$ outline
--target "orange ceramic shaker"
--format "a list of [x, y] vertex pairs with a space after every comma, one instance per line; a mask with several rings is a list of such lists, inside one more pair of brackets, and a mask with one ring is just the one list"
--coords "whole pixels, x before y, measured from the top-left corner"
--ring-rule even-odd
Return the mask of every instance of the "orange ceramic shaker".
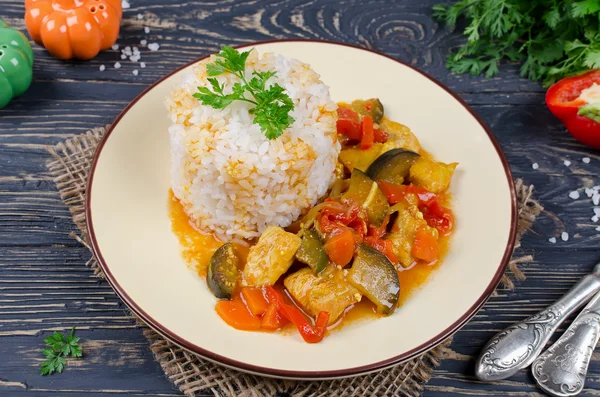
[[25, 0], [25, 20], [28, 31], [31, 37], [36, 43], [45, 47], [48, 52], [59, 59], [68, 59], [75, 58], [83, 60], [93, 59], [101, 51], [110, 48], [116, 41], [118, 36], [122, 14], [121, 0]]

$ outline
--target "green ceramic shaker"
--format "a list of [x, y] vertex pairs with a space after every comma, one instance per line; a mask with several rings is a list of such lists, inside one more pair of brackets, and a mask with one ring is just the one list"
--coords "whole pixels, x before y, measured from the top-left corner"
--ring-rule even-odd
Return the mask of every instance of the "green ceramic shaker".
[[4, 21], [0, 19], [0, 109], [6, 106], [13, 98], [22, 94], [28, 89], [32, 80], [33, 53], [30, 43], [24, 34], [9, 27]]

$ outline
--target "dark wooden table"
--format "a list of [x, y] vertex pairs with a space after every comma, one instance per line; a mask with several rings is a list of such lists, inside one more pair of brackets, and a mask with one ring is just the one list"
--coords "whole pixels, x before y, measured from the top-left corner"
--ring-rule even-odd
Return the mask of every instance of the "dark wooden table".
[[[445, 53], [462, 42], [460, 36], [439, 27], [431, 18], [431, 7], [438, 0], [371, 0], [353, 1], [299, 0], [260, 1], [130, 0], [131, 8], [125, 10], [119, 45], [140, 47], [146, 69], [120, 58], [120, 51], [106, 51], [90, 62], [62, 62], [51, 57], [35, 44], [35, 79], [29, 91], [0, 112], [0, 358], [0, 396], [173, 396], [180, 395], [155, 363], [140, 329], [127, 317], [125, 308], [107, 284], [96, 279], [84, 265], [90, 254], [68, 234], [76, 229], [45, 168], [48, 157], [45, 147], [112, 121], [137, 94], [166, 73], [225, 44], [236, 44], [278, 38], [308, 38], [340, 41], [378, 50], [418, 67], [446, 84], [467, 101], [492, 129], [506, 153], [515, 176], [536, 185], [536, 196], [547, 209], [521, 243], [523, 252], [533, 254], [536, 260], [523, 268], [527, 277], [513, 292], [500, 292], [455, 338], [452, 347], [456, 353], [444, 361], [424, 390], [426, 396], [455, 395], [533, 396], [539, 394], [530, 375], [525, 371], [506, 381], [486, 385], [473, 378], [473, 359], [485, 341], [500, 329], [543, 308], [563, 294], [600, 258], [598, 225], [589, 220], [593, 216], [591, 200], [583, 195], [578, 201], [568, 198], [569, 191], [600, 183], [600, 154], [577, 143], [545, 107], [542, 86], [519, 77], [517, 66], [508, 66], [494, 79], [452, 75], [444, 67]], [[63, 375], [39, 376], [43, 338], [52, 330], [66, 330], [76, 325], [85, 347], [85, 359], [70, 362]], [[22, 0], [1, 0], [0, 16], [13, 26], [24, 31]], [[600, 394], [600, 359], [596, 355], [587, 380], [586, 396]], [[155, 53], [138, 45], [142, 39], [161, 44]], [[570, 239], [552, 244], [547, 239], [564, 231], [570, 233]], [[112, 67], [117, 60], [124, 65], [119, 70]], [[582, 163], [584, 156], [592, 159], [589, 164]], [[568, 167], [562, 163], [567, 159], [573, 163]]]

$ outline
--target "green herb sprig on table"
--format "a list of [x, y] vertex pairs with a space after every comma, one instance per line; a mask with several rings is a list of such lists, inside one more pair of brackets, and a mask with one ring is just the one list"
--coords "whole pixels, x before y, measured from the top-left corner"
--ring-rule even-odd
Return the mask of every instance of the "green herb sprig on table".
[[486, 78], [498, 74], [500, 61], [522, 62], [521, 75], [532, 80], [543, 80], [546, 87], [566, 76], [595, 68], [600, 68], [600, 36], [599, 32], [600, 0], [459, 0], [450, 5], [437, 5], [433, 7], [435, 17], [454, 29], [460, 17], [464, 17], [467, 25], [463, 33], [467, 38], [466, 44], [448, 57], [447, 66], [451, 71], [458, 73], [485, 74]]
[[[222, 110], [236, 100], [248, 102], [255, 105], [249, 112], [254, 115], [254, 123], [259, 125], [267, 138], [271, 140], [281, 136], [284, 130], [295, 121], [288, 113], [294, 109], [293, 101], [285, 92], [284, 88], [278, 84], [273, 84], [267, 89], [267, 80], [277, 74], [273, 72], [252, 72], [252, 78], [248, 81], [245, 75], [245, 64], [250, 51], [241, 53], [232, 47], [225, 46], [217, 56], [217, 61], [207, 64], [208, 81], [213, 89], [206, 87], [198, 87], [198, 92], [192, 95], [206, 105]], [[230, 94], [224, 94], [225, 84], [220, 85], [215, 77], [225, 73], [232, 73], [242, 81], [234, 83]], [[247, 98], [246, 94], [250, 94], [251, 98]]]
[[82, 357], [82, 348], [78, 343], [81, 338], [73, 336], [75, 328], [72, 328], [68, 336], [55, 331], [52, 335], [44, 339], [47, 347], [41, 351], [47, 359], [41, 365], [41, 375], [49, 375], [55, 372], [62, 373], [63, 369], [66, 364], [66, 357], [78, 358]]

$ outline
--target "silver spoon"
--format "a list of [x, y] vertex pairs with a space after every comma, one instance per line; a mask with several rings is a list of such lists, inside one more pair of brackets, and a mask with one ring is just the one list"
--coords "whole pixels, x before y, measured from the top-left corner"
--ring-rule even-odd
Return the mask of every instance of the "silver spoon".
[[582, 391], [590, 359], [600, 336], [600, 293], [597, 293], [590, 302], [577, 317], [561, 337], [547, 350], [535, 360], [532, 366], [532, 373], [538, 384], [544, 391], [553, 396], [563, 397], [576, 395]]
[[531, 364], [541, 352], [551, 336], [562, 322], [572, 313], [579, 308], [600, 290], [600, 262], [593, 268], [593, 273], [585, 276], [562, 297], [552, 305], [533, 316], [509, 327], [492, 337], [484, 347], [476, 362], [475, 369], [475, 375], [480, 379], [486, 381], [505, 379]]

